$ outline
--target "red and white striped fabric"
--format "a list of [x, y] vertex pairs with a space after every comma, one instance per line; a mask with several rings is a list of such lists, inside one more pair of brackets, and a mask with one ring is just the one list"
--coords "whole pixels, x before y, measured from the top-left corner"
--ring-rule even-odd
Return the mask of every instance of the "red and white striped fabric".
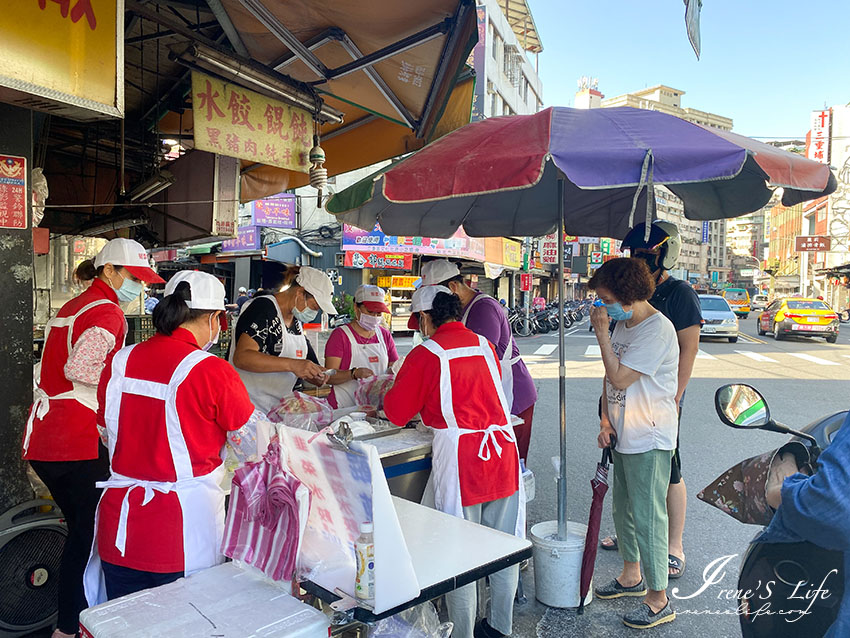
[[279, 442], [274, 438], [261, 461], [244, 465], [235, 472], [221, 550], [224, 555], [251, 565], [261, 570], [270, 578], [277, 581], [290, 580], [294, 577], [297, 557], [310, 506], [310, 491], [300, 481], [284, 469], [281, 459]]

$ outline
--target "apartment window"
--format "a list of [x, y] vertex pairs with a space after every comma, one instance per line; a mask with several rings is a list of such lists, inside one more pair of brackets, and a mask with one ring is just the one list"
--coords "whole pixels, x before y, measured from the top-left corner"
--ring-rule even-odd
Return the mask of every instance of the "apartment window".
[[500, 99], [497, 93], [491, 93], [491, 100], [490, 115], [495, 116], [499, 114], [499, 103]]
[[499, 56], [501, 55], [503, 46], [502, 42], [502, 38], [494, 31], [492, 42], [492, 47], [491, 54], [494, 61], [499, 62]]

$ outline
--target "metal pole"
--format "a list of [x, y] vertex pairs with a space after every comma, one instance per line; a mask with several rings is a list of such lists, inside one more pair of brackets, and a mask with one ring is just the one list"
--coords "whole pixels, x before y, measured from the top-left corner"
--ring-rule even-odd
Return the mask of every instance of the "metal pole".
[[558, 495], [557, 508], [558, 540], [567, 540], [567, 511], [566, 460], [567, 453], [566, 430], [566, 383], [565, 360], [565, 327], [564, 322], [566, 286], [564, 281], [565, 267], [563, 239], [564, 235], [564, 196], [565, 188], [563, 175], [557, 180], [558, 214], [558, 263], [559, 279], [558, 283], [559, 297], [559, 407], [560, 429], [560, 468], [557, 485]]

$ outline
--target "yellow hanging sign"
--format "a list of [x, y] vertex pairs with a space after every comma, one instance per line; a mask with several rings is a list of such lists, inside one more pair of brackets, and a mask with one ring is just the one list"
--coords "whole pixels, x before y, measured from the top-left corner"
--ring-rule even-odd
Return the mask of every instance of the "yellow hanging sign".
[[290, 106], [239, 86], [196, 72], [192, 72], [192, 94], [195, 148], [202, 150], [304, 173], [309, 171], [308, 153], [312, 145], [312, 117], [308, 111]]

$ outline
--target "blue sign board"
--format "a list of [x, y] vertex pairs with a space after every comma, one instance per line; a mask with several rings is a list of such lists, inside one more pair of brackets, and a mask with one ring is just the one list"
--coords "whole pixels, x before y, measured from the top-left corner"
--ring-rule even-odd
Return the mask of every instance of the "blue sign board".
[[705, 244], [709, 243], [709, 221], [703, 221], [702, 226], [702, 243]]

